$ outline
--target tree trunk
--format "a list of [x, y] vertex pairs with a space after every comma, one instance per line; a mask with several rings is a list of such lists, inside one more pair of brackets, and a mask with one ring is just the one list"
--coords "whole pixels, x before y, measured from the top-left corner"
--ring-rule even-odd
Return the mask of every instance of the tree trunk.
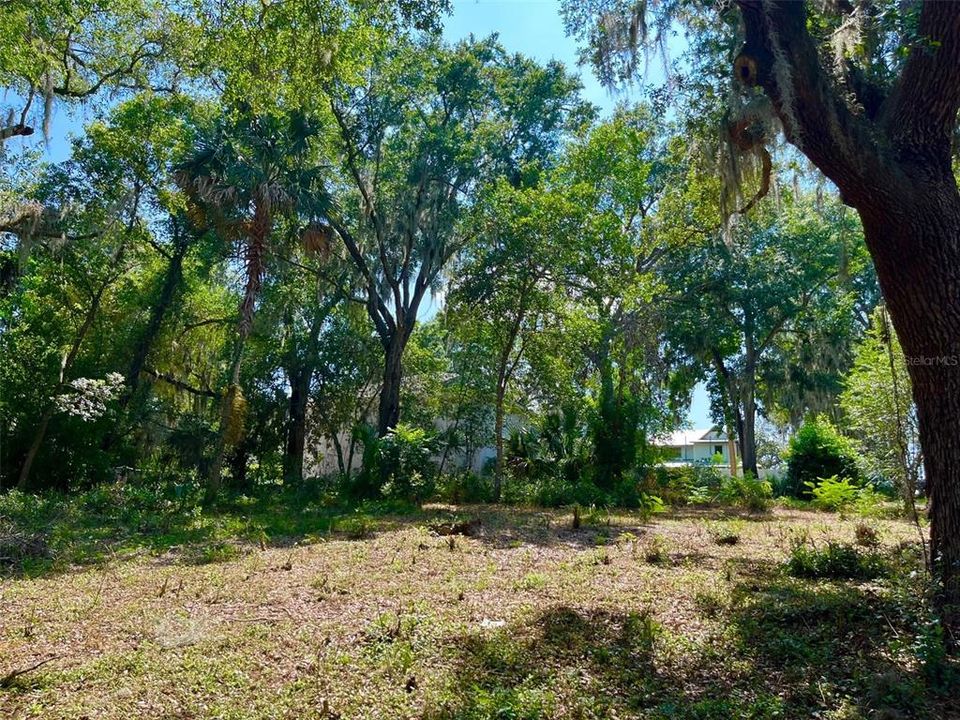
[[[140, 377], [146, 365], [147, 360], [168, 313], [174, 303], [182, 278], [183, 261], [189, 248], [187, 236], [178, 229], [172, 254], [165, 272], [159, 295], [151, 308], [150, 317], [136, 344], [125, 378], [126, 389], [119, 399], [120, 410], [124, 410], [137, 398], [140, 385]], [[129, 431], [137, 420], [129, 417], [123, 418], [123, 427], [117, 426], [108, 431], [102, 443], [102, 449], [106, 452], [110, 451], [117, 440]], [[144, 391], [138, 399], [138, 403], [143, 402], [149, 391]]]
[[[98, 289], [92, 300], [87, 312], [68, 353], [62, 363], [55, 394], [59, 393], [65, 386], [66, 379], [79, 353], [81, 347], [96, 318], [104, 294], [116, 277], [111, 275]], [[30, 479], [33, 465], [45, 438], [55, 410], [53, 398], [41, 418], [28, 451], [21, 466], [16, 489], [24, 491], [30, 487]], [[117, 260], [122, 256], [122, 247]]]
[[741, 393], [740, 406], [742, 443], [741, 462], [743, 474], [752, 473], [754, 477], [759, 477], [756, 454], [756, 435], [755, 431], [756, 417], [756, 370], [752, 349], [748, 347], [747, 360], [743, 378], [740, 383]]
[[217, 437], [217, 441], [208, 477], [208, 485], [205, 498], [209, 502], [215, 500], [220, 491], [222, 480], [222, 470], [228, 448], [228, 434], [231, 423], [235, 421], [233, 416], [236, 394], [240, 392], [239, 380], [244, 346], [246, 338], [245, 333], [238, 337], [231, 365], [230, 380], [228, 387], [221, 400], [220, 417], [220, 427]]
[[[724, 393], [727, 407], [727, 431], [729, 437], [730, 427], [736, 428], [736, 443], [744, 473], [748, 471], [757, 473], [757, 444], [754, 428], [756, 421], [756, 400], [754, 399], [755, 387], [750, 375], [740, 382], [725, 365], [719, 351], [713, 350], [713, 363], [719, 377], [721, 390]], [[747, 464], [747, 447], [752, 448], [752, 471]], [[749, 404], [750, 410], [749, 421], [746, 416], [747, 404], [744, 400], [747, 396], [751, 399]], [[733, 457], [731, 456], [731, 474], [733, 474]], [[744, 388], [743, 393], [739, 388]]]
[[266, 244], [270, 229], [270, 215], [265, 209], [258, 207], [252, 220], [248, 227], [248, 236], [245, 251], [246, 281], [244, 293], [239, 310], [236, 345], [232, 361], [228, 390], [224, 394], [221, 409], [221, 417], [217, 443], [208, 481], [207, 500], [210, 501], [216, 498], [222, 482], [221, 473], [228, 447], [228, 433], [237, 419], [233, 417], [235, 410], [234, 401], [240, 392], [240, 372], [244, 348], [252, 329], [255, 312], [255, 306], [261, 290], [266, 252]]
[[[317, 308], [313, 316], [306, 339], [306, 345], [303, 349], [302, 359], [298, 359], [295, 345], [290, 357], [290, 366], [287, 371], [288, 381], [292, 390], [288, 406], [286, 453], [284, 457], [284, 477], [287, 482], [302, 483], [305, 451], [307, 409], [309, 402], [311, 387], [318, 360], [318, 349], [320, 334], [324, 324], [338, 301], [338, 296], [334, 296], [323, 305]], [[339, 466], [342, 472], [342, 460]]]
[[759, 476], [758, 472], [756, 452], [756, 438], [755, 431], [756, 413], [755, 400], [751, 397], [746, 397], [743, 404], [743, 420], [742, 424], [743, 446], [741, 461], [743, 473], [751, 473], [755, 477]]
[[756, 412], [756, 392], [757, 360], [756, 341], [754, 337], [755, 327], [752, 313], [744, 307], [744, 346], [745, 350], [743, 375], [739, 385], [741, 391], [739, 411], [742, 417], [742, 425], [741, 429], [742, 443], [741, 463], [744, 476], [749, 472], [756, 478], [758, 474], [756, 455], [756, 438], [755, 434]]
[[504, 437], [503, 437], [505, 414], [505, 383], [498, 383], [496, 398], [495, 422], [496, 460], [493, 494], [493, 498], [494, 502], [499, 502], [501, 497], [502, 487], [502, 481], [504, 473]]
[[742, 83], [761, 86], [771, 99], [789, 140], [838, 186], [844, 202], [857, 209], [863, 223], [866, 242], [876, 268], [878, 279], [908, 364], [917, 411], [929, 501], [933, 570], [940, 584], [938, 601], [949, 647], [956, 651], [960, 637], [960, 293], [960, 198], [952, 165], [952, 150], [960, 99], [960, 7], [954, 2], [928, 2], [921, 5], [918, 34], [926, 43], [923, 48], [912, 48], [888, 96], [873, 103], [852, 78], [851, 86], [865, 112], [851, 109], [846, 91], [841, 94], [820, 62], [817, 45], [809, 31], [806, 3], [738, 0], [744, 22], [745, 44], [734, 66]]
[[310, 382], [313, 367], [308, 368], [301, 368], [290, 377], [291, 392], [288, 407], [288, 422], [286, 448], [284, 458], [284, 478], [286, 483], [297, 484], [302, 484], [306, 434], [306, 411], [309, 398]]
[[379, 437], [383, 437], [398, 424], [400, 417], [400, 397], [402, 377], [402, 361], [403, 353], [410, 334], [399, 327], [388, 339], [384, 344], [385, 355], [384, 360], [383, 383], [381, 389], [379, 401], [377, 431]]
[[960, 194], [948, 187], [918, 187], [916, 193], [922, 202], [895, 218], [862, 213], [867, 244], [874, 259], [883, 293], [906, 359], [918, 415], [920, 437], [929, 502], [928, 511], [931, 522], [931, 555], [941, 587], [940, 599], [945, 628], [955, 648], [960, 640], [960, 295]]
[[[384, 344], [384, 367], [383, 380], [379, 400], [377, 432], [379, 438], [383, 438], [396, 427], [400, 419], [400, 400], [402, 377], [402, 358], [410, 333], [401, 326], [392, 333]], [[396, 469], [393, 458], [381, 453], [379, 470], [381, 487], [388, 482]]]
[[29, 489], [32, 468], [43, 442], [55, 409], [54, 405], [49, 405], [45, 411], [39, 422], [31, 444], [24, 459], [18, 479], [16, 488], [21, 491], [25, 491]]
[[121, 407], [125, 407], [136, 393], [142, 372], [154, 343], [169, 310], [172, 306], [182, 278], [183, 261], [189, 247], [185, 234], [182, 236], [177, 234], [173, 249], [156, 302], [152, 305], [150, 319], [137, 342], [126, 376], [127, 391], [121, 399]]
[[338, 435], [335, 432], [331, 437], [331, 441], [334, 447], [337, 459], [339, 473], [349, 481], [349, 476], [344, 458], [344, 454], [342, 444]]
[[244, 491], [248, 490], [247, 483], [249, 452], [248, 440], [245, 437], [233, 450], [230, 463], [231, 471], [231, 486], [234, 491]]
[[348, 450], [345, 473], [345, 479], [348, 485], [351, 478], [355, 455], [356, 445], [356, 434], [351, 431], [350, 441], [348, 446]]

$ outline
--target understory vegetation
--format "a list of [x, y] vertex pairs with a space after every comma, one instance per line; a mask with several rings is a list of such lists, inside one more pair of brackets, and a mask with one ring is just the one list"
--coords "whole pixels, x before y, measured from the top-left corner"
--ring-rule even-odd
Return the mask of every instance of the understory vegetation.
[[921, 550], [913, 527], [903, 520], [845, 520], [833, 514], [779, 507], [766, 516], [683, 508], [651, 515], [623, 510], [514, 510], [484, 506], [428, 505], [418, 510], [381, 505], [342, 508], [315, 497], [292, 512], [287, 499], [239, 497], [214, 512], [190, 512], [191, 499], [166, 498], [166, 513], [128, 492], [101, 492], [62, 502], [9, 495], [3, 512], [24, 533], [50, 532], [15, 569], [6, 563], [0, 591], [5, 609], [0, 625], [6, 672], [48, 662], [8, 681], [0, 692], [0, 711], [9, 717], [187, 717], [264, 718], [301, 717], [544, 718], [949, 718], [957, 714], [957, 667], [943, 656], [941, 631], [929, 603]]

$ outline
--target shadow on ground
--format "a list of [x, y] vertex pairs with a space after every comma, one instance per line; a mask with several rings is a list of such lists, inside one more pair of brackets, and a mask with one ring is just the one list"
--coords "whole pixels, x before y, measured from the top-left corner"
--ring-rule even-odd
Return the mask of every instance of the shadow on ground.
[[570, 512], [502, 507], [429, 505], [421, 508], [393, 503], [368, 503], [348, 507], [320, 493], [275, 490], [257, 497], [234, 496], [212, 507], [203, 506], [198, 492], [162, 495], [120, 486], [111, 486], [76, 495], [49, 494], [41, 496], [11, 494], [0, 499], [0, 576], [37, 577], [144, 553], [160, 556], [167, 562], [199, 564], [233, 560], [248, 547], [283, 547], [331, 538], [357, 540], [406, 527], [435, 527], [454, 522], [480, 520], [471, 536], [494, 547], [505, 548], [520, 544], [563, 544], [591, 546], [624, 532], [643, 533], [640, 517], [627, 516], [615, 525], [607, 514], [596, 512], [586, 518], [583, 528], [572, 530]]
[[656, 611], [621, 614], [563, 606], [552, 607], [495, 632], [468, 634], [453, 641], [459, 652], [449, 696], [425, 713], [427, 720], [478, 720], [482, 718], [607, 717], [716, 719], [749, 718], [955, 718], [960, 717], [960, 686], [925, 677], [916, 658], [898, 646], [916, 635], [901, 607], [870, 589], [846, 583], [817, 584], [785, 578], [771, 568], [734, 586], [729, 606], [713, 610], [718, 625], [727, 629], [699, 644], [665, 630], [656, 620]]

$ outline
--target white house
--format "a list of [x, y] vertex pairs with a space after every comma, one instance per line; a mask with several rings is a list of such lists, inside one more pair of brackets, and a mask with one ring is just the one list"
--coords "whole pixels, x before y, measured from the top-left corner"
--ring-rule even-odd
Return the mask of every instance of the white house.
[[735, 443], [731, 443], [726, 433], [715, 427], [704, 429], [680, 430], [654, 440], [653, 445], [659, 449], [664, 460], [663, 464], [668, 467], [695, 464], [715, 464], [720, 469], [729, 471], [731, 449], [733, 453], [735, 466], [739, 466]]

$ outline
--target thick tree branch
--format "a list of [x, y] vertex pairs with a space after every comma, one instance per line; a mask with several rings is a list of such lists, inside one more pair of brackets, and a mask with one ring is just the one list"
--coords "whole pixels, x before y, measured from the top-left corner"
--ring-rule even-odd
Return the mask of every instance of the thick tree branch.
[[957, 115], [960, 108], [960, 2], [923, 2], [919, 28], [920, 42], [912, 50], [900, 79], [884, 111], [883, 124], [900, 156], [915, 154], [938, 161], [939, 170], [951, 173], [950, 158], [951, 136], [957, 122]]
[[219, 399], [220, 395], [214, 391], [209, 389], [197, 388], [185, 382], [180, 380], [168, 373], [158, 371], [150, 369], [144, 369], [143, 373], [152, 378], [170, 385], [176, 388], [198, 396]]
[[861, 207], [870, 203], [886, 203], [891, 190], [890, 169], [885, 164], [878, 132], [864, 116], [854, 114], [835, 88], [828, 74], [821, 65], [815, 41], [808, 32], [806, 22], [806, 3], [794, 0], [737, 0], [744, 21], [746, 41], [734, 66], [739, 80], [748, 86], [759, 85], [771, 100], [789, 141], [796, 146], [838, 186], [846, 203]]

